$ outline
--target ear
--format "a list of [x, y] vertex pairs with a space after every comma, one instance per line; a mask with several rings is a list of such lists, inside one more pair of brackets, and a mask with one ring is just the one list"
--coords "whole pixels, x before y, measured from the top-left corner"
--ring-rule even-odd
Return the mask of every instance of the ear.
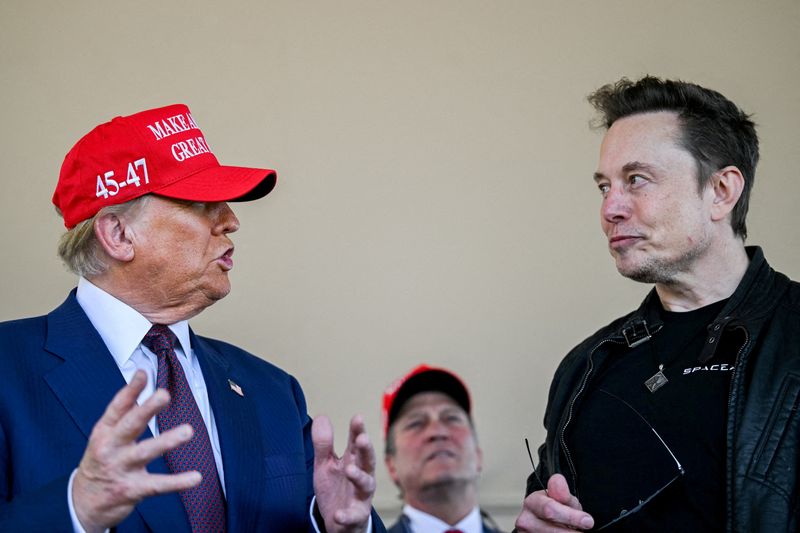
[[398, 484], [397, 471], [394, 462], [395, 460], [393, 455], [386, 454], [384, 458], [385, 464], [387, 468], [389, 474], [396, 486]]
[[103, 214], [94, 221], [93, 230], [98, 241], [107, 255], [117, 261], [126, 262], [133, 260], [134, 256], [134, 248], [130, 233], [130, 229], [122, 218], [115, 214]]
[[740, 170], [734, 166], [729, 166], [721, 169], [713, 174], [710, 181], [710, 185], [713, 195], [711, 210], [711, 214], [712, 220], [717, 221], [725, 219], [731, 212], [742, 194], [744, 187], [745, 179]]

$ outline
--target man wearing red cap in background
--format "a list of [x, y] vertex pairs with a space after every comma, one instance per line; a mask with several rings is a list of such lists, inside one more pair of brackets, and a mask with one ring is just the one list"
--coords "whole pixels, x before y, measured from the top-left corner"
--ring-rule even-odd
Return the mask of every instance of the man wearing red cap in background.
[[[469, 393], [463, 381], [447, 369], [430, 367], [424, 364], [417, 367], [391, 385], [382, 398], [385, 436], [385, 462], [391, 477], [400, 490], [404, 502], [403, 513], [397, 523], [389, 529], [389, 533], [496, 533], [497, 529], [490, 518], [479, 510], [477, 484], [482, 465], [482, 453], [471, 417], [471, 405]], [[492, 523], [494, 527], [484, 524], [484, 518]]]
[[48, 315], [0, 324], [0, 461], [0, 531], [101, 531], [113, 528], [118, 532], [245, 531], [366, 531], [371, 524], [384, 529], [370, 508], [374, 487], [374, 452], [359, 416], [352, 420], [347, 449], [341, 460], [334, 455], [331, 423], [321, 416], [312, 426], [300, 386], [291, 375], [231, 345], [194, 334], [187, 321], [229, 293], [234, 248], [230, 236], [240, 224], [227, 202], [253, 200], [270, 193], [276, 182], [274, 170], [220, 166], [186, 105], [175, 105], [117, 118], [90, 131], [66, 156], [53, 200], [68, 230], [59, 244], [59, 255], [80, 280], [63, 304]]

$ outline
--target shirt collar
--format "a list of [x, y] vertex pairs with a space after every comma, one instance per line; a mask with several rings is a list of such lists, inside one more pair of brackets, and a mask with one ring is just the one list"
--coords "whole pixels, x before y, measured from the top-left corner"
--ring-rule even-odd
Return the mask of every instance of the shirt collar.
[[[122, 367], [131, 357], [152, 325], [146, 318], [134, 309], [81, 276], [78, 282], [76, 297], [79, 304], [102, 339], [118, 366]], [[168, 326], [176, 336], [186, 357], [191, 357], [191, 351], [188, 321], [184, 320]]]
[[416, 533], [425, 532], [423, 533], [432, 532], [439, 533], [451, 529], [458, 529], [466, 533], [482, 533], [483, 527], [480, 512], [477, 506], [466, 516], [460, 521], [452, 526], [443, 521], [438, 518], [413, 507], [409, 504], [405, 504], [402, 511], [409, 519], [412, 531]]

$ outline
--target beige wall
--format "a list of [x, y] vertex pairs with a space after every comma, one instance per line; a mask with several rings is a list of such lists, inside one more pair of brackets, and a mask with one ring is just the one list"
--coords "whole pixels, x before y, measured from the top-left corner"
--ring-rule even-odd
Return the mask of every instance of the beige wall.
[[[539, 443], [547, 387], [556, 363], [571, 346], [614, 317], [632, 308], [648, 289], [617, 276], [598, 227], [599, 197], [591, 180], [601, 135], [586, 126], [592, 114], [584, 95], [605, 82], [648, 73], [691, 80], [716, 88], [756, 115], [762, 142], [762, 161], [751, 207], [750, 242], [763, 245], [775, 267], [800, 278], [800, 198], [798, 132], [800, 120], [800, 3], [796, 1], [461, 1], [139, 1], [133, 2], [4, 0], [0, 5], [1, 126], [0, 133], [1, 320], [44, 313], [59, 303], [76, 280], [61, 268], [54, 251], [61, 228], [49, 202], [63, 155], [90, 127], [111, 117], [175, 102], [188, 103], [220, 160], [232, 164], [273, 166], [279, 170], [279, 186], [266, 200], [241, 206], [232, 295], [193, 321], [195, 329], [239, 344], [294, 373], [305, 387], [311, 414], [331, 414], [342, 444], [347, 417], [356, 410], [365, 413], [373, 441], [381, 448], [379, 397], [390, 381], [421, 360], [452, 367], [471, 383], [486, 461], [482, 486], [483, 502], [509, 527], [530, 469], [522, 438]], [[394, 507], [395, 491], [380, 465], [377, 506]]]

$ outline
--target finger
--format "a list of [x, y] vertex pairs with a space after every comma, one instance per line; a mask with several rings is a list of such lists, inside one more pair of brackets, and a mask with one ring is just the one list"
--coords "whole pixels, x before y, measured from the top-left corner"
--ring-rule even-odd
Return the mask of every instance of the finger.
[[582, 510], [582, 507], [576, 497], [572, 495], [565, 477], [561, 474], [553, 474], [548, 481], [548, 486], [547, 495], [552, 498], [561, 503], [576, 509]]
[[202, 474], [194, 469], [189, 471], [173, 474], [153, 474], [147, 473], [142, 476], [133, 483], [130, 496], [133, 496], [132, 501], [138, 501], [147, 497], [163, 494], [183, 491], [197, 487], [202, 482]]
[[370, 512], [370, 508], [365, 506], [364, 508], [352, 507], [345, 509], [339, 509], [334, 514], [334, 521], [339, 525], [349, 527], [361, 526], [362, 529], [366, 527]]
[[370, 440], [369, 435], [367, 434], [362, 420], [356, 420], [355, 416], [351, 422], [351, 439], [352, 444], [348, 452], [353, 454], [355, 458], [355, 464], [361, 469], [371, 474], [375, 473], [376, 459], [375, 452]]
[[312, 440], [315, 456], [315, 465], [323, 462], [334, 456], [333, 443], [333, 429], [330, 420], [324, 416], [317, 416], [312, 423]]
[[142, 405], [138, 405], [130, 409], [121, 419], [117, 424], [115, 428], [115, 435], [117, 443], [128, 443], [138, 438], [144, 431], [149, 421], [169, 403], [170, 397], [168, 392], [164, 389], [157, 389]]
[[97, 424], [108, 425], [114, 425], [127, 413], [136, 402], [139, 395], [144, 388], [147, 382], [147, 377], [144, 371], [137, 370], [129, 383], [117, 392]]
[[528, 511], [523, 510], [515, 522], [515, 526], [514, 531], [520, 533], [553, 533], [574, 532], [575, 528], [554, 524], [548, 523], [540, 519]]
[[356, 439], [360, 434], [365, 433], [365, 426], [364, 421], [362, 415], [357, 414], [352, 417], [350, 422], [348, 440], [348, 448], [354, 445]]
[[528, 511], [538, 519], [543, 521], [551, 525], [558, 525], [581, 529], [587, 529], [593, 527], [594, 523], [593, 518], [588, 514], [569, 505], [564, 504], [547, 495], [544, 491], [537, 491], [526, 497], [523, 503], [523, 507], [524, 511]]
[[191, 424], [181, 424], [153, 438], [143, 440], [134, 446], [128, 448], [123, 452], [122, 457], [123, 462], [131, 467], [139, 467], [143, 468], [154, 459], [168, 451], [174, 449], [191, 440], [193, 434], [193, 430]]
[[370, 473], [364, 471], [352, 463], [345, 468], [345, 475], [353, 484], [356, 490], [360, 495], [362, 500], [367, 499], [374, 494], [376, 487], [376, 482], [374, 476]]

